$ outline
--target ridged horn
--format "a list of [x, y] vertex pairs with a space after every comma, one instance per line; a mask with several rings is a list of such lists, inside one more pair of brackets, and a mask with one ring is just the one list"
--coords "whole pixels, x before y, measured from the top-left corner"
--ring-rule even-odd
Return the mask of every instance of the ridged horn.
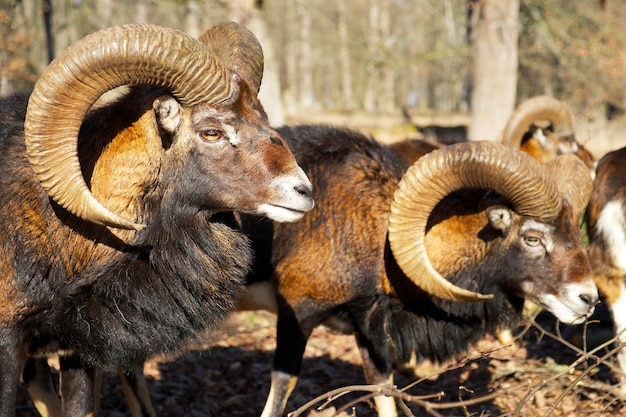
[[426, 226], [433, 208], [450, 193], [463, 189], [485, 189], [492, 190], [509, 200], [516, 212], [522, 215], [544, 218], [554, 217], [560, 213], [562, 203], [556, 184], [551, 177], [549, 170], [529, 155], [494, 142], [468, 142], [448, 146], [427, 154], [414, 163], [403, 176], [394, 194], [389, 223], [389, 242], [397, 263], [413, 283], [428, 293], [447, 300], [470, 302], [487, 300], [493, 296], [473, 292], [453, 285], [435, 270], [426, 252], [425, 243]]
[[83, 178], [77, 153], [77, 137], [84, 116], [92, 104], [105, 92], [122, 85], [149, 84], [169, 90], [183, 105], [194, 105], [201, 102], [216, 103], [226, 100], [233, 95], [236, 88], [227, 69], [206, 45], [177, 30], [146, 24], [130, 24], [105, 29], [85, 37], [68, 48], [44, 70], [30, 98], [25, 124], [25, 134], [28, 158], [42, 185], [51, 198], [74, 215], [95, 223], [118, 228], [140, 230], [144, 225], [125, 219], [107, 209], [92, 195]]
[[256, 36], [249, 30], [243, 26], [234, 22], [224, 22], [207, 30], [198, 40], [208, 45], [209, 49], [220, 58], [226, 68], [235, 73], [248, 82], [253, 92], [258, 93], [261, 83], [264, 66], [264, 57], [262, 48]]
[[564, 154], [546, 163], [546, 167], [550, 170], [561, 194], [572, 206], [577, 214], [582, 213], [587, 207], [593, 188], [593, 180], [590, 171], [586, 164], [575, 154]]
[[549, 120], [557, 136], [573, 135], [573, 117], [570, 109], [565, 103], [551, 96], [545, 95], [540, 95], [528, 99], [521, 103], [515, 110], [509, 119], [504, 129], [502, 136], [502, 143], [515, 148], [519, 148], [523, 137], [533, 123], [539, 120]]

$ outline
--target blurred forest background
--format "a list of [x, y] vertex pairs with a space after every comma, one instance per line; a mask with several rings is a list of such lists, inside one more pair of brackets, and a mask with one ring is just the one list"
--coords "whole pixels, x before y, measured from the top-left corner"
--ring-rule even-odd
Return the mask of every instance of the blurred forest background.
[[[308, 121], [323, 121], [361, 128], [387, 141], [409, 135], [412, 128], [434, 124], [447, 126], [481, 124], [494, 136], [481, 132], [481, 138], [494, 140], [514, 106], [524, 99], [537, 94], [550, 94], [569, 103], [583, 131], [576, 133], [593, 150], [599, 134], [610, 149], [620, 146], [624, 122], [623, 110], [626, 106], [626, 0], [368, 0], [356, 2], [345, 0], [134, 0], [0, 0], [0, 95], [30, 89], [49, 60], [78, 39], [101, 28], [129, 22], [147, 22], [180, 29], [196, 37], [213, 24], [225, 20], [236, 20], [248, 26], [260, 39], [267, 57], [261, 98], [274, 124]], [[491, 96], [476, 97], [478, 75], [491, 91]], [[498, 45], [480, 38], [480, 21]], [[513, 73], [507, 82], [511, 87], [502, 88], [497, 79], [507, 71]], [[478, 122], [472, 118], [479, 105], [485, 108]], [[496, 13], [485, 13], [486, 7], [497, 8]], [[476, 47], [482, 43], [487, 56]], [[503, 56], [507, 69], [501, 69]]]

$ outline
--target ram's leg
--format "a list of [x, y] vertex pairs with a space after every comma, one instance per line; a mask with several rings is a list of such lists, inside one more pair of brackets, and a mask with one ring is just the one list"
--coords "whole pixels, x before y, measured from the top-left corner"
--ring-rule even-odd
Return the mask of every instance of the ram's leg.
[[103, 389], [105, 376], [102, 372], [98, 371], [94, 371], [93, 394], [93, 417], [100, 417], [101, 413], [100, 414], [101, 408], [101, 400]]
[[46, 358], [30, 358], [27, 362], [22, 375], [23, 382], [26, 387], [33, 402], [39, 413], [44, 417], [61, 417], [61, 400], [55, 386], [48, 362]]
[[271, 387], [261, 417], [281, 417], [285, 410], [288, 399], [295, 387], [301, 369], [302, 361], [307, 341], [314, 325], [307, 326], [307, 329], [303, 329], [294, 315], [291, 310], [284, 312], [279, 307], [279, 312], [277, 322], [277, 332], [276, 347], [271, 378]]
[[59, 361], [60, 363], [60, 376], [59, 389], [61, 397], [62, 411], [62, 416], [92, 416], [94, 412], [94, 373], [92, 369], [83, 365], [77, 357], [73, 356], [61, 356]]
[[9, 332], [2, 330], [0, 333], [0, 417], [11, 417], [15, 416], [17, 397], [17, 392], [26, 358], [21, 352], [19, 345], [18, 338], [13, 337]]
[[120, 371], [118, 374], [123, 386], [123, 391], [127, 400], [132, 417], [156, 417], [156, 413], [153, 407], [151, 399], [144, 375], [143, 370], [143, 366], [139, 366], [130, 372], [124, 372]]
[[[626, 344], [626, 286], [623, 280], [622, 280], [618, 288], [619, 290], [614, 292], [613, 295], [618, 294], [618, 295], [611, 299], [610, 309], [611, 309], [616, 334], [618, 342], [623, 345]], [[624, 346], [616, 353], [617, 362], [621, 373], [620, 378], [621, 383], [620, 388], [622, 395], [626, 396], [626, 346]]]
[[[379, 343], [375, 345], [363, 335], [357, 334], [356, 337], [362, 359], [365, 378], [368, 384], [393, 387], [393, 377], [392, 366], [388, 359], [389, 357], [389, 347], [387, 343]], [[378, 395], [374, 397], [374, 401], [379, 417], [397, 417], [397, 411], [394, 397], [382, 395]]]

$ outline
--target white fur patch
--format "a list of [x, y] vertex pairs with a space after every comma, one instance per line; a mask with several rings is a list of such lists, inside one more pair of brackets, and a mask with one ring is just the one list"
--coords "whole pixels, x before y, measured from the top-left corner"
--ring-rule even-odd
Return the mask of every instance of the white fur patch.
[[[614, 323], [615, 332], [618, 340], [622, 344], [626, 342], [626, 286], [623, 280], [620, 285], [620, 295], [610, 307]], [[617, 352], [616, 357], [618, 365], [621, 371], [620, 379], [622, 383], [620, 389], [623, 394], [626, 394], [626, 348], [623, 348]]]
[[544, 133], [543, 130], [544, 129], [538, 129], [534, 132], [533, 136], [544, 148], [547, 147], [547, 138]]
[[540, 232], [544, 234], [548, 234], [553, 233], [554, 227], [538, 221], [532, 219], [525, 222], [521, 228], [520, 232], [523, 233], [529, 230], [535, 230]]
[[279, 410], [278, 415], [282, 415], [286, 407], [287, 401], [294, 389], [296, 385], [298, 378], [297, 376], [290, 376], [285, 391], [284, 396], [280, 402], [279, 401], [276, 385], [277, 385], [276, 380], [285, 375], [285, 373], [280, 371], [273, 371], [272, 374], [270, 390], [265, 406], [260, 417], [273, 417], [273, 411]]
[[584, 322], [593, 312], [595, 308], [586, 302], [581, 295], [585, 295], [587, 299], [597, 299], [598, 295], [596, 287], [592, 280], [586, 280], [582, 282], [566, 284], [561, 290], [560, 294], [557, 296], [553, 294], [532, 294], [532, 284], [528, 283], [522, 287], [527, 294], [528, 298], [550, 312], [563, 323], [568, 324], [579, 324]]
[[[616, 300], [610, 307], [612, 312], [615, 328], [616, 333], [620, 341], [626, 342], [626, 286], [623, 280], [620, 285], [620, 295]], [[626, 368], [623, 369], [626, 371]], [[625, 364], [626, 367], [626, 361]]]
[[233, 146], [237, 146], [241, 143], [241, 139], [240, 139], [236, 130], [233, 126], [225, 125], [224, 128], [224, 132], [229, 139], [229, 141]]
[[267, 217], [277, 222], [294, 222], [299, 220], [309, 211], [314, 208], [314, 202], [310, 196], [298, 192], [303, 187], [312, 188], [307, 176], [301, 168], [297, 168], [299, 169], [291, 175], [286, 175], [276, 178], [272, 181], [273, 197], [266, 203], [258, 207], [256, 214]]
[[[390, 396], [378, 395], [374, 397], [374, 402], [376, 406], [378, 413], [378, 417], [397, 417], [398, 415], [396, 407], [395, 398]], [[388, 377], [386, 382], [383, 384], [392, 387], [394, 386], [393, 379], [393, 374]]]
[[614, 266], [618, 267], [623, 273], [626, 273], [626, 222], [623, 205], [620, 201], [615, 200], [610, 202], [601, 210], [596, 227], [598, 234], [603, 237], [610, 249], [610, 253]]

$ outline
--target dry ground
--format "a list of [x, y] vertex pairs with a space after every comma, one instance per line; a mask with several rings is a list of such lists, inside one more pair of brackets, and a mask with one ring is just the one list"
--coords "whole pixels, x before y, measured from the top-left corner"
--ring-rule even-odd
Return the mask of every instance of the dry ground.
[[[404, 402], [414, 416], [545, 416], [564, 417], [625, 415], [626, 405], [617, 399], [614, 389], [615, 379], [610, 368], [612, 343], [593, 351], [590, 346], [585, 353], [577, 348], [585, 336], [595, 345], [606, 340], [611, 331], [610, 315], [601, 307], [587, 326], [558, 326], [551, 314], [542, 313], [523, 322], [526, 326], [514, 330], [522, 335], [515, 343], [504, 345], [489, 336], [463, 357], [444, 365], [423, 364], [416, 373], [405, 371], [396, 378], [397, 389], [391, 393], [404, 396]], [[259, 415], [269, 388], [269, 375], [274, 345], [275, 317], [267, 312], [237, 312], [232, 315], [214, 342], [174, 360], [154, 360], [146, 365], [147, 381], [159, 416], [186, 417], [213, 416], [250, 417]], [[352, 336], [336, 334], [321, 326], [314, 333], [308, 344], [302, 375], [287, 407], [290, 412], [297, 410], [302, 416], [335, 415], [328, 407], [323, 414], [316, 414], [315, 408], [326, 400], [319, 400], [315, 406], [301, 408], [310, 401], [335, 389], [349, 393], [333, 399], [329, 406], [335, 406], [339, 416], [375, 416], [363, 380], [359, 355]], [[115, 377], [107, 378], [102, 399], [104, 416], [129, 416], [119, 382]], [[18, 415], [28, 417], [38, 415], [22, 390]]]

